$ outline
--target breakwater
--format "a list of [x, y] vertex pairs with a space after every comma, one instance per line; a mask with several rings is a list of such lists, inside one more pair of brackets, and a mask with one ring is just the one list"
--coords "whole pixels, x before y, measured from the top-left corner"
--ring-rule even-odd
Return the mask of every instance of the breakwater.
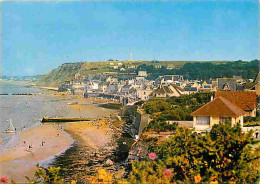
[[81, 118], [65, 117], [43, 117], [42, 121], [41, 121], [42, 123], [55, 122], [71, 122], [86, 121], [92, 121], [97, 119], [89, 118]]
[[11, 95], [34, 95], [31, 93], [14, 93]]

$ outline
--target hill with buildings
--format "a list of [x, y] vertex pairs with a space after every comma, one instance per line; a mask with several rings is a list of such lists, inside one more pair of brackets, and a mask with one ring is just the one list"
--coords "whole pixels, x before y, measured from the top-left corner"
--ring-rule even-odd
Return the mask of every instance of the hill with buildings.
[[64, 82], [73, 80], [76, 74], [79, 74], [89, 79], [93, 79], [100, 80], [104, 79], [109, 76], [112, 76], [122, 80], [130, 79], [137, 76], [138, 71], [147, 71], [147, 80], [155, 80], [158, 76], [163, 75], [172, 75], [174, 74], [183, 75], [185, 79], [195, 80], [196, 79], [203, 80], [207, 80], [211, 78], [215, 79], [223, 77], [241, 76], [246, 79], [254, 77], [258, 71], [258, 60], [248, 61], [211, 61], [141, 61], [118, 61], [112, 60], [101, 62], [87, 62], [65, 63], [61, 66], [53, 70], [39, 79], [36, 85], [45, 86], [57, 87]]
[[73, 80], [74, 76], [79, 73], [87, 77], [95, 78], [99, 78], [107, 75], [111, 75], [119, 77], [124, 77], [133, 75], [137, 73], [138, 66], [147, 65], [152, 65], [158, 68], [164, 67], [168, 67], [168, 69], [179, 68], [189, 61], [121, 61], [109, 60], [111, 61], [97, 62], [86, 62], [64, 63], [59, 67], [53, 70], [39, 79], [36, 85], [45, 86], [50, 86], [55, 87], [59, 86], [63, 82], [69, 80]]

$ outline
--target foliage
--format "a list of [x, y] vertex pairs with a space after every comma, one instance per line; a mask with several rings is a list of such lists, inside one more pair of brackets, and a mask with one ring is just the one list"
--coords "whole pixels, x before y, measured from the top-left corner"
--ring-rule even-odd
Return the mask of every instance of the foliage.
[[142, 100], [141, 100], [137, 102], [133, 105], [138, 105], [139, 106], [144, 104], [146, 102]]
[[172, 171], [172, 174], [169, 182], [187, 183], [208, 182], [216, 180], [220, 182], [252, 183], [258, 181], [260, 174], [259, 149], [252, 149], [251, 145], [257, 144], [252, 138], [252, 132], [248, 133], [242, 133], [241, 128], [239, 124], [232, 128], [229, 123], [225, 125], [214, 125], [211, 131], [205, 135], [194, 133], [187, 129], [181, 127], [177, 128], [174, 135], [160, 145], [155, 145], [150, 147], [150, 152], [155, 152], [158, 158], [154, 161], [143, 160], [139, 162], [133, 162], [129, 180], [134, 183], [151, 183], [151, 182], [161, 178], [162, 169], [166, 168]]
[[98, 169], [96, 174], [95, 176], [91, 176], [89, 177], [90, 181], [92, 184], [101, 183], [111, 183], [112, 181], [112, 175], [109, 173], [104, 169]]
[[244, 122], [260, 122], [260, 116], [253, 117], [249, 116], [245, 116], [247, 117], [244, 117]]
[[143, 131], [145, 132], [150, 131], [154, 131], [158, 133], [160, 132], [171, 131], [175, 131], [178, 125], [178, 123], [176, 123], [170, 124], [164, 121], [159, 121], [153, 120], [147, 125], [149, 126], [145, 127]]
[[174, 120], [178, 121], [183, 120], [189, 121], [192, 120], [192, 116], [190, 116], [190, 113], [207, 103], [208, 103], [213, 95], [213, 93], [195, 93], [193, 94], [188, 95], [184, 95], [177, 97], [173, 97], [163, 100], [165, 99], [153, 99], [146, 102], [143, 106], [144, 109], [146, 113], [151, 114], [152, 114], [154, 118], [161, 121], [170, 120]]
[[260, 126], [260, 121], [246, 121], [248, 122], [244, 122], [243, 125], [245, 127], [251, 127], [256, 126]]
[[188, 108], [175, 108], [171, 110], [167, 110], [163, 111], [157, 119], [166, 120], [174, 120], [178, 121], [185, 120], [192, 120], [192, 117], [190, 115], [192, 112], [192, 110]]
[[103, 104], [99, 105], [99, 107], [108, 108], [106, 109], [120, 110], [122, 108], [122, 104], [110, 103], [106, 103], [108, 104]]
[[37, 165], [38, 169], [35, 173], [34, 177], [35, 178], [31, 179], [27, 177], [26, 177], [29, 183], [33, 184], [42, 183], [48, 183], [63, 184], [64, 182], [64, 180], [59, 176], [60, 168], [61, 167], [52, 167], [52, 166], [48, 168], [40, 167], [42, 166]]
[[157, 112], [163, 111], [165, 110], [169, 110], [171, 106], [170, 105], [169, 103], [164, 100], [160, 99], [155, 99], [151, 100], [145, 103], [144, 105], [144, 109], [146, 113], [151, 114]]
[[182, 75], [187, 79], [192, 80], [200, 79], [198, 80], [206, 80], [227, 77], [232, 77], [233, 75], [237, 75], [241, 76], [246, 79], [250, 78], [254, 78], [256, 74], [258, 71], [258, 60], [254, 60], [250, 62], [238, 60], [239, 61], [231, 62], [216, 63], [212, 62], [188, 62], [184, 64], [181, 68], [177, 69], [173, 69], [169, 70], [165, 66], [161, 66], [161, 68], [157, 68], [152, 64], [146, 65], [148, 64], [143, 64], [139, 65], [137, 70], [141, 70], [139, 69], [145, 70], [150, 74], [148, 78], [153, 80], [157, 78], [158, 76], [167, 75], [171, 75], [175, 74]]
[[202, 62], [186, 63], [183, 67], [176, 71], [177, 74], [184, 75], [185, 78], [190, 79], [197, 79], [208, 80], [211, 78], [215, 79], [217, 78], [228, 77], [232, 77], [233, 75], [237, 75], [241, 76], [246, 79], [253, 78], [254, 78], [256, 74], [258, 71], [258, 65], [259, 61], [258, 60], [254, 60], [250, 62], [243, 61], [239, 60], [240, 61], [231, 62], [227, 62], [223, 64], [215, 64], [211, 62]]
[[170, 182], [173, 178], [173, 176], [168, 176], [164, 175], [164, 171], [166, 168], [166, 166], [164, 162], [159, 160], [159, 161], [144, 160], [144, 161], [137, 162], [133, 162], [132, 166], [132, 170], [130, 174], [129, 179], [130, 183], [160, 183], [169, 184]]
[[172, 97], [166, 100], [171, 104], [181, 106], [201, 106], [209, 102], [211, 98], [214, 94], [213, 92], [207, 93], [203, 92], [205, 93], [195, 93], [188, 95], [184, 95], [177, 97]]

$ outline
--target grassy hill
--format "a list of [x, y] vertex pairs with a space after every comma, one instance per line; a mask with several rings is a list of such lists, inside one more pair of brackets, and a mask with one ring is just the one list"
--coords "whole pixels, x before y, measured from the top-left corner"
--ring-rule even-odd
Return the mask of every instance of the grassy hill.
[[[141, 65], [146, 64], [146, 65], [161, 66], [179, 68], [188, 63], [206, 62], [204, 61], [104, 61], [102, 62], [85, 62], [69, 63], [65, 63], [61, 66], [53, 70], [39, 79], [37, 82], [37, 85], [44, 86], [57, 87], [63, 82], [67, 80], [72, 80], [77, 73], [81, 73], [85, 76], [104, 77], [105, 74], [110, 75], [126, 75], [130, 73], [135, 73], [137, 69], [136, 68]], [[228, 63], [227, 61], [209, 61], [217, 65]], [[113, 67], [121, 65], [122, 64], [126, 70], [125, 72]]]
[[[80, 72], [85, 76], [109, 73], [114, 74], [114, 75], [119, 73], [121, 72], [117, 69], [112, 68], [119, 65], [117, 64], [120, 63], [124, 64], [126, 68], [133, 65], [137, 67], [137, 66], [146, 63], [144, 64], [163, 65], [161, 66], [173, 65], [177, 67], [180, 67], [184, 65], [187, 61], [162, 61], [158, 62], [146, 61], [106, 61], [102, 62], [87, 62], [69, 63], [65, 63], [61, 66], [53, 70], [39, 79], [36, 84], [42, 86], [46, 86], [57, 87], [63, 82], [67, 80], [72, 80], [75, 75], [76, 74]], [[129, 72], [133, 72], [136, 70], [130, 70], [130, 69], [126, 71]]]

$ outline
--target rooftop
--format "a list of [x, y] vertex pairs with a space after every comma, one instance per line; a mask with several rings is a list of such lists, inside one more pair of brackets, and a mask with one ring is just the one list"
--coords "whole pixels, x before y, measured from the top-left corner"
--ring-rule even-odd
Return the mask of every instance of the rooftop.
[[256, 108], [257, 99], [256, 94], [255, 92], [251, 92], [235, 91], [218, 91], [215, 93], [215, 97], [223, 97], [229, 101], [233, 104], [244, 110], [252, 110]]
[[221, 97], [218, 97], [213, 100], [200, 108], [192, 113], [190, 114], [193, 116], [202, 116], [221, 117], [237, 117], [245, 114], [245, 111], [243, 110], [226, 99], [220, 96]]

